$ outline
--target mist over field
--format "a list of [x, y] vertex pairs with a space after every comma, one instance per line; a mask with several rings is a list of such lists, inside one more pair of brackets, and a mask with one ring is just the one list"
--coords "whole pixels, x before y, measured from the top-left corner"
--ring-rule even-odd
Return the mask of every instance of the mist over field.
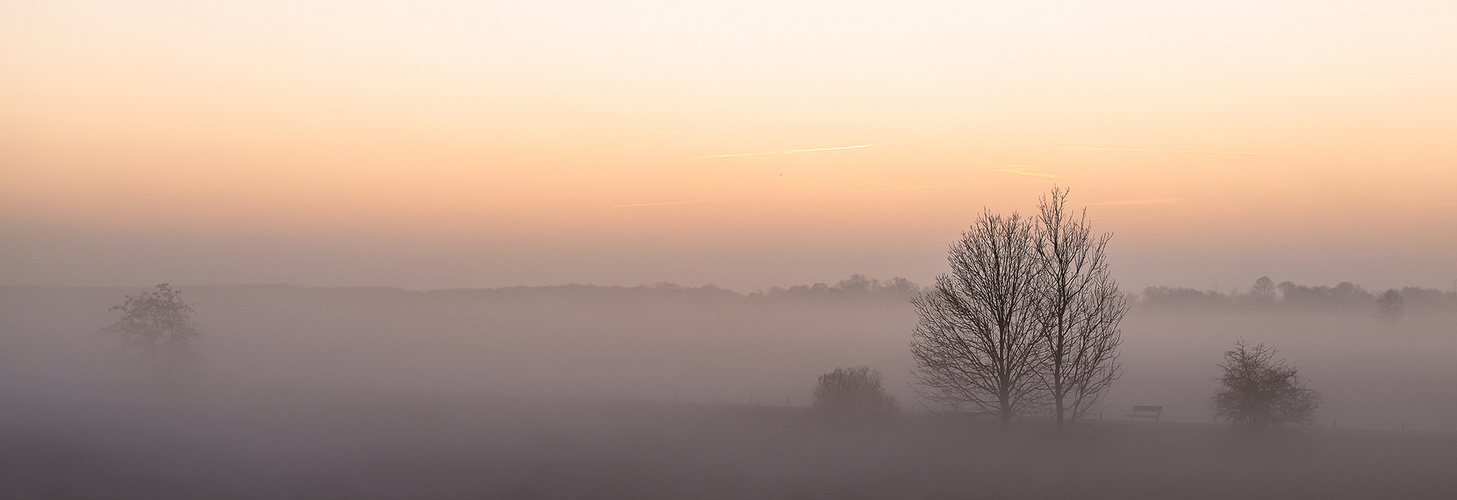
[[[716, 288], [575, 286], [436, 291], [278, 286], [183, 286], [200, 331], [195, 368], [184, 380], [161, 383], [100, 328], [116, 320], [109, 307], [143, 289], [4, 287], [0, 297], [0, 495], [19, 498], [140, 496], [293, 497], [533, 496], [912, 497], [972, 496], [1057, 497], [1075, 493], [1093, 498], [1168, 494], [1191, 498], [1355, 497], [1393, 487], [1413, 495], [1457, 491], [1446, 471], [1457, 462], [1457, 367], [1457, 310], [1449, 293], [1393, 319], [1379, 316], [1369, 294], [1348, 304], [1245, 303], [1241, 296], [1170, 289], [1146, 290], [1123, 324], [1122, 376], [1072, 440], [1049, 440], [1043, 418], [1021, 418], [1009, 435], [984, 420], [927, 406], [917, 397], [906, 347], [916, 319], [907, 288], [874, 287], [860, 279], [749, 295]], [[1240, 339], [1274, 345], [1324, 397], [1314, 429], [1249, 441], [1211, 422], [1220, 355]], [[884, 373], [885, 386], [908, 410], [895, 424], [848, 428], [818, 423], [807, 412], [817, 376], [843, 366], [870, 366]], [[1065, 482], [1030, 487], [1040, 463], [1055, 458]], [[1125, 419], [1132, 405], [1163, 405], [1161, 424]], [[1287, 482], [1287, 474], [1331, 474], [1342, 470], [1341, 482]], [[1235, 480], [1199, 486], [1231, 472]]]
[[1115, 1], [499, 0], [146, 0], [0, 0], [0, 499], [560, 499], [1457, 499], [1457, 17], [1457, 1]]

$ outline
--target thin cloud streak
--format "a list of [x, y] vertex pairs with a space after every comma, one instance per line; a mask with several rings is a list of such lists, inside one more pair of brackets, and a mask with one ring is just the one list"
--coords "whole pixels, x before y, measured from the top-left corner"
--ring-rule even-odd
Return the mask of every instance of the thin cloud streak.
[[960, 183], [906, 186], [899, 186], [883, 188], [872, 188], [848, 190], [833, 192], [835, 194], [893, 191], [904, 190], [932, 189], [937, 188], [954, 187], [990, 184], [994, 182], [979, 182]]
[[1261, 152], [1221, 151], [1216, 150], [1210, 151], [1162, 149], [1138, 148], [1083, 147], [1041, 147], [1019, 146], [971, 146], [972, 148], [987, 149], [1032, 149], [1055, 150], [1078, 150], [1101, 151], [1123, 151], [1146, 152], [1161, 152], [1195, 154], [1218, 154], [1241, 155], [1277, 155], [1277, 153]]
[[675, 205], [692, 204], [737, 201], [746, 201], [760, 198], [728, 198], [726, 199], [694, 200], [688, 201], [657, 202], [630, 204], [613, 205], [609, 208], [620, 208], [641, 207], [658, 206]]
[[1030, 176], [1052, 178], [1059, 177], [1056, 175], [1043, 173], [1029, 170], [1036, 167], [1028, 165], [997, 165], [1004, 168], [985, 168], [984, 170], [995, 172], [999, 172]]
[[1121, 205], [1135, 205], [1158, 204], [1163, 204], [1176, 203], [1182, 201], [1182, 198], [1165, 198], [1161, 199], [1149, 199], [1127, 200], [1122, 200], [1102, 202], [1092, 203], [1087, 204], [1084, 206], [1098, 206]]
[[[610, 208], [625, 208], [678, 205], [723, 202], [759, 200], [769, 200], [789, 198], [794, 196], [781, 195], [768, 197], [750, 197], [666, 202], [659, 202], [611, 205]], [[991, 184], [996, 182], [981, 182], [906, 186], [898, 186], [882, 188], [874, 188], [858, 189], [813, 193], [808, 193], [805, 195], [830, 194], [842, 194], [907, 190], [930, 189], [939, 188]]]
[[865, 144], [861, 145], [823, 148], [815, 148], [777, 151], [765, 152], [743, 153], [703, 156], [697, 157], [701, 159], [706, 158], [721, 158], [768, 155], [776, 155], [802, 153], [837, 150], [863, 148], [871, 146], [874, 144]]

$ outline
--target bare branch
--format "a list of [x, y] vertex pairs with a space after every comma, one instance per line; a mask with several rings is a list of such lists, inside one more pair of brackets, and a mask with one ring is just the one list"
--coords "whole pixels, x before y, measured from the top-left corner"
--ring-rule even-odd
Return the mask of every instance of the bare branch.
[[1037, 371], [1042, 362], [1037, 286], [1038, 266], [1032, 236], [1032, 224], [1015, 213], [1007, 218], [987, 212], [950, 249], [948, 259], [952, 272], [938, 277], [935, 286], [913, 300], [920, 317], [910, 348], [917, 364], [916, 377], [928, 390], [922, 393], [934, 402], [956, 406], [968, 405], [984, 413], [998, 415], [1004, 422], [1040, 406], [1044, 397], [1038, 389]]

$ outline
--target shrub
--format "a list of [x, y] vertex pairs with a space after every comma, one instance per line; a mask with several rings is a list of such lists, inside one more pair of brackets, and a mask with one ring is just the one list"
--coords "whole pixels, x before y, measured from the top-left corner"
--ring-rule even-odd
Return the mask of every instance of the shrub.
[[876, 420], [890, 418], [899, 413], [899, 406], [894, 397], [887, 394], [882, 386], [880, 372], [867, 367], [837, 368], [832, 372], [820, 375], [815, 389], [812, 410], [822, 417], [839, 420]]
[[1238, 342], [1236, 349], [1225, 352], [1225, 362], [1219, 365], [1225, 371], [1220, 380], [1224, 388], [1215, 396], [1216, 415], [1239, 427], [1258, 427], [1281, 426], [1288, 424], [1311, 425], [1315, 423], [1313, 415], [1320, 402], [1318, 394], [1305, 386], [1298, 376], [1298, 368], [1286, 364], [1284, 360], [1273, 360], [1275, 351], [1261, 344], [1251, 348], [1243, 342]]

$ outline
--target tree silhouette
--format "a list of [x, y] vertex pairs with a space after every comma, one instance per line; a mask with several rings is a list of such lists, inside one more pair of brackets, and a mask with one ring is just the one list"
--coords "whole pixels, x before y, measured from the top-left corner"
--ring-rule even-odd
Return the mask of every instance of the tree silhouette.
[[882, 419], [895, 415], [899, 410], [899, 406], [894, 397], [887, 394], [881, 383], [881, 372], [866, 367], [837, 368], [832, 372], [820, 375], [815, 389], [812, 408], [815, 413], [827, 418], [841, 420], [873, 420]]
[[1298, 376], [1298, 368], [1287, 365], [1284, 360], [1274, 360], [1275, 350], [1260, 344], [1252, 348], [1240, 340], [1235, 348], [1223, 354], [1225, 361], [1219, 365], [1225, 372], [1220, 379], [1223, 389], [1214, 396], [1216, 415], [1240, 427], [1264, 427], [1290, 424], [1311, 425], [1315, 423], [1313, 415], [1320, 402], [1319, 394], [1307, 388]]
[[1266, 307], [1273, 304], [1277, 301], [1277, 288], [1271, 279], [1265, 276], [1258, 278], [1250, 290], [1248, 294], [1250, 301], [1259, 306]]
[[1393, 289], [1389, 289], [1377, 298], [1376, 302], [1377, 306], [1377, 315], [1385, 319], [1394, 320], [1399, 319], [1403, 314], [1405, 310], [1405, 303], [1404, 298], [1401, 293]]
[[935, 285], [912, 301], [920, 317], [912, 336], [911, 351], [916, 363], [915, 375], [925, 390], [920, 394], [928, 400], [954, 407], [970, 406], [982, 412], [996, 415], [1007, 425], [1014, 416], [1037, 408], [1045, 398], [1037, 374], [1043, 363], [1042, 324], [1039, 308], [1039, 262], [1034, 245], [1032, 224], [1015, 213], [1008, 217], [985, 212], [949, 251], [950, 274], [938, 275]]
[[191, 321], [192, 307], [180, 298], [181, 292], [164, 283], [155, 286], [155, 291], [139, 295], [126, 295], [122, 304], [111, 307], [111, 311], [121, 311], [122, 317], [115, 323], [102, 329], [102, 333], [114, 333], [120, 336], [127, 346], [144, 353], [158, 374], [165, 378], [175, 375], [186, 367], [192, 356], [192, 343], [200, 334]]
[[1065, 207], [1067, 191], [1055, 188], [1040, 200], [1036, 252], [1041, 265], [1038, 283], [1042, 303], [1039, 312], [1042, 323], [1046, 365], [1038, 372], [1051, 397], [1052, 409], [1056, 424], [1060, 428], [1089, 411], [1117, 377], [1117, 351], [1120, 344], [1119, 324], [1128, 310], [1126, 301], [1109, 274], [1105, 251], [1112, 234], [1093, 235], [1086, 219], [1086, 210], [1075, 219]]

